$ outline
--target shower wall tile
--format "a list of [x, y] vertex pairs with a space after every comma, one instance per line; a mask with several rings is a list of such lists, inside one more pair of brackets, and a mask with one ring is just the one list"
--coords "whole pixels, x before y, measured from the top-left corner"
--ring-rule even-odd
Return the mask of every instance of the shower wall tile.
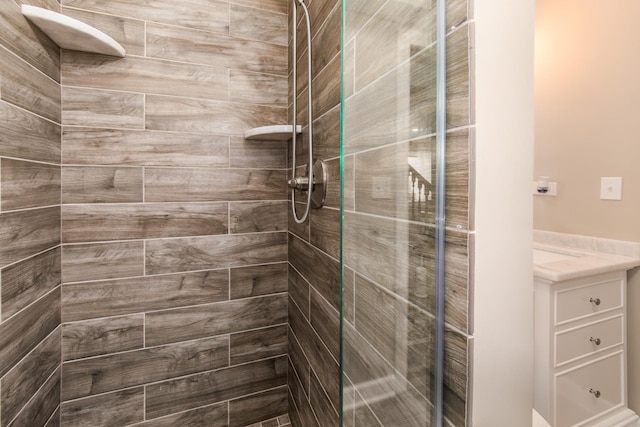
[[97, 280], [142, 275], [144, 271], [144, 243], [140, 241], [131, 242], [93, 243], [78, 245], [64, 245], [62, 249], [62, 279], [64, 283], [80, 281]]
[[49, 39], [41, 36], [41, 32], [31, 25], [22, 14], [19, 3], [15, 2], [5, 2], [0, 10], [0, 26], [3, 30], [0, 35], [0, 45], [4, 47], [24, 61], [42, 72], [58, 83], [60, 76], [60, 64], [59, 51], [56, 45]]
[[100, 203], [116, 203], [143, 202], [143, 169], [131, 167], [101, 167], [79, 166], [67, 166], [62, 169], [62, 204]]
[[110, 393], [108, 393], [97, 396], [61, 403], [61, 426], [79, 427], [83, 426], [102, 427], [123, 426], [143, 421], [144, 419], [144, 397], [145, 399], [144, 387], [138, 387]]
[[184, 96], [212, 100], [229, 100], [229, 71], [224, 68], [182, 63], [137, 57], [127, 57], [116, 60], [109, 56], [67, 51], [62, 52], [62, 84], [66, 86], [76, 86], [164, 95]]
[[[77, 164], [86, 165], [161, 166], [200, 167], [227, 167], [229, 162], [229, 137], [221, 135], [200, 135], [166, 132], [125, 130], [119, 129], [85, 128], [78, 128], [66, 127], [64, 131], [64, 138], [63, 163], [69, 165]], [[276, 147], [273, 151], [275, 156]]]
[[[286, 260], [286, 237], [283, 232], [236, 235], [224, 235], [218, 236], [151, 240], [147, 241], [145, 255], [146, 274], [159, 274], [183, 271], [191, 271], [212, 268], [222, 268], [280, 262]], [[238, 257], [239, 252], [242, 256]]]
[[3, 211], [56, 205], [60, 203], [60, 166], [2, 158], [0, 162], [0, 190], [1, 200], [0, 207]]
[[148, 57], [176, 60], [197, 64], [212, 65], [238, 70], [251, 71], [283, 76], [287, 75], [287, 50], [285, 46], [260, 41], [241, 39], [192, 30], [187, 28], [159, 25], [148, 23], [146, 30], [146, 48]]
[[[121, 59], [63, 50], [61, 64], [63, 133], [57, 161], [62, 155], [62, 248], [63, 390], [61, 413], [62, 425], [214, 425], [216, 417], [226, 426], [229, 420], [258, 422], [287, 413], [286, 362], [274, 372], [268, 366], [288, 353], [288, 336], [286, 324], [287, 290], [287, 144], [279, 141], [245, 141], [242, 135], [248, 128], [285, 123], [287, 114], [286, 3], [282, 0], [253, 1], [193, 0], [180, 3], [158, 0], [135, 6], [128, 1], [63, 0], [63, 11], [105, 30], [126, 47], [128, 57]], [[201, 392], [187, 390], [200, 378], [203, 382]], [[171, 393], [174, 380], [184, 391]], [[261, 414], [257, 408], [265, 403], [272, 406]], [[185, 327], [186, 318], [195, 321], [193, 326]], [[205, 348], [204, 343], [222, 343]]]
[[10, 425], [11, 427], [24, 426], [36, 426], [45, 425], [57, 409], [60, 401], [60, 370], [58, 369], [47, 380], [13, 421]]
[[287, 154], [286, 145], [281, 141], [272, 141], [264, 140], [256, 141], [252, 140], [248, 141], [241, 137], [235, 136], [231, 136], [229, 150], [229, 166], [233, 168], [264, 168], [285, 169], [287, 166]]
[[61, 13], [67, 16], [77, 19], [94, 27], [110, 36], [124, 47], [128, 55], [138, 55], [143, 56], [145, 53], [145, 38], [144, 21], [125, 18], [121, 16], [115, 16], [102, 13], [98, 13], [67, 7], [61, 7]]
[[[289, 383], [291, 390], [293, 387], [291, 383], [295, 380], [300, 383], [300, 389], [305, 391], [308, 396], [309, 388], [309, 383], [310, 367], [309, 362], [305, 355], [297, 338], [291, 329], [288, 330], [288, 342], [289, 372]], [[289, 310], [293, 309], [290, 305]]]
[[312, 211], [310, 215], [310, 244], [318, 248], [334, 258], [339, 259], [340, 245], [340, 220], [341, 218], [339, 210], [326, 208]]
[[228, 402], [224, 402], [218, 403], [191, 410], [141, 423], [134, 425], [137, 427], [164, 427], [187, 426], [194, 426], [202, 425], [203, 422], [206, 422], [207, 427], [228, 427]]
[[287, 388], [285, 384], [283, 386], [267, 391], [232, 400], [229, 403], [229, 427], [243, 427], [262, 420], [276, 417], [286, 412], [288, 408], [288, 403]]
[[46, 118], [60, 124], [61, 111], [60, 106], [61, 99], [60, 86], [57, 82], [21, 60], [6, 49], [0, 46], [0, 74], [2, 78], [0, 82], [0, 99]]
[[227, 202], [216, 202], [214, 203], [152, 203], [130, 204], [88, 204], [68, 205], [62, 206], [62, 242], [67, 243], [76, 243], [96, 241], [144, 239], [204, 235], [226, 234], [228, 230], [228, 214], [229, 208]]
[[70, 87], [63, 87], [62, 92], [62, 124], [68, 126], [92, 126], [142, 129], [144, 125], [144, 94]]
[[[312, 42], [312, 70], [323, 70], [340, 52], [340, 42], [341, 10], [340, 5], [336, 3], [314, 35]], [[319, 22], [323, 17], [313, 19]], [[331, 5], [331, 2], [324, 2], [325, 5]], [[313, 9], [313, 5], [310, 7]]]
[[230, 299], [237, 299], [270, 294], [277, 293], [287, 292], [287, 279], [288, 275], [286, 262], [281, 263], [230, 269]]
[[[325, 159], [338, 158], [340, 153], [340, 110], [339, 105], [337, 105], [320, 117], [316, 118], [314, 121], [313, 135], [314, 141], [314, 156]], [[339, 190], [339, 185], [336, 189]]]
[[152, 348], [145, 349], [67, 362], [63, 365], [62, 376], [62, 399], [69, 400], [163, 380], [227, 366], [229, 358], [229, 340], [227, 336], [222, 336]]
[[209, 0], [205, 2], [194, 0], [179, 2], [167, 0], [153, 0], [140, 4], [134, 4], [127, 0], [113, 0], [107, 4], [100, 0], [62, 0], [60, 5], [99, 12], [148, 21], [165, 23], [177, 26], [198, 29], [219, 34], [228, 34], [229, 18], [228, 1]]
[[320, 382], [313, 371], [311, 373], [311, 387], [309, 399], [311, 405], [314, 409], [314, 411], [321, 426], [339, 426], [339, 416], [336, 408], [333, 407], [330, 403], [330, 399], [327, 395]]
[[270, 125], [282, 124], [286, 118], [286, 110], [282, 107], [223, 102], [216, 100], [146, 95], [146, 129], [196, 133], [241, 135], [246, 130], [256, 127]]
[[218, 270], [158, 276], [132, 278], [64, 285], [62, 294], [63, 308], [63, 318], [65, 322], [153, 311], [185, 306], [194, 306], [200, 304], [206, 304], [228, 300], [229, 295], [228, 270]]
[[339, 339], [340, 333], [339, 312], [332, 307], [318, 292], [313, 289], [310, 294], [310, 323], [318, 335], [336, 361], [340, 359], [339, 350]]
[[245, 39], [262, 41], [284, 46], [288, 43], [287, 24], [287, 15], [264, 9], [258, 9], [230, 3], [230, 26], [229, 28], [230, 36]]
[[23, 211], [4, 212], [0, 216], [0, 265], [6, 265], [21, 260], [34, 254], [48, 249], [58, 245], [60, 237], [60, 207], [48, 207]]
[[62, 354], [65, 361], [113, 353], [144, 348], [144, 314], [137, 314], [127, 316], [111, 317], [64, 324], [62, 330]]
[[2, 286], [0, 290], [0, 296], [1, 306], [0, 310], [2, 322], [4, 321], [54, 289], [61, 283], [61, 271], [60, 248], [58, 247], [24, 260], [0, 270], [0, 275]]
[[32, 113], [0, 100], [0, 151], [3, 156], [60, 164], [61, 148], [61, 126]]
[[[146, 387], [147, 398], [146, 413], [148, 419], [154, 418], [181, 411], [266, 390], [285, 385], [287, 378], [286, 357], [273, 358], [195, 375], [183, 378], [150, 385]], [[210, 387], [214, 383], [219, 387]]]
[[289, 404], [291, 421], [293, 426], [316, 427], [320, 426], [313, 411], [306, 394], [304, 392], [298, 378], [293, 375], [293, 377], [289, 382]]
[[287, 324], [245, 332], [231, 334], [229, 344], [230, 354], [229, 365], [235, 365], [287, 354]]
[[[223, 334], [236, 333], [241, 331], [266, 327], [286, 323], [286, 314], [287, 298], [285, 294], [272, 295], [218, 303], [214, 305], [202, 305], [177, 309], [147, 313], [145, 317], [145, 339], [146, 345], [157, 345], [201, 338], [203, 337]], [[185, 324], [189, 324], [189, 328], [184, 328]]]
[[289, 266], [288, 279], [288, 294], [292, 301], [301, 312], [307, 320], [309, 319], [310, 301], [310, 285], [293, 267]]
[[3, 421], [2, 425], [8, 424], [28, 402], [35, 395], [45, 382], [60, 366], [60, 330], [59, 328], [38, 345], [32, 352], [19, 362], [1, 381], [1, 397], [3, 404], [2, 413]]

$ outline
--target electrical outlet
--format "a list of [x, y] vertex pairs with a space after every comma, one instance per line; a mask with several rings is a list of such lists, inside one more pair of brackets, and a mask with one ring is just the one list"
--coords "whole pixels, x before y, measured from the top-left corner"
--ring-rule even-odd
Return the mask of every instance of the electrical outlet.
[[601, 177], [601, 184], [600, 199], [605, 200], [622, 200], [622, 177]]

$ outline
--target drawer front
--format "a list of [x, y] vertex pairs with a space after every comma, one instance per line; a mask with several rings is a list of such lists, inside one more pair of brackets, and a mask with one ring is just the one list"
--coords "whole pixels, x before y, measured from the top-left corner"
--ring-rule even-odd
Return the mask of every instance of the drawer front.
[[[579, 368], [556, 375], [555, 380], [556, 402], [556, 427], [565, 427], [577, 425], [616, 407], [623, 406], [623, 353], [619, 352]], [[596, 398], [596, 390], [601, 394]]]
[[577, 328], [555, 334], [555, 366], [560, 366], [563, 364], [584, 356], [593, 354], [606, 349], [622, 344], [624, 327], [623, 316], [619, 315], [605, 320], [593, 323]]
[[612, 281], [556, 292], [555, 296], [556, 302], [555, 323], [556, 325], [584, 317], [620, 307], [622, 307], [623, 299], [623, 280]]

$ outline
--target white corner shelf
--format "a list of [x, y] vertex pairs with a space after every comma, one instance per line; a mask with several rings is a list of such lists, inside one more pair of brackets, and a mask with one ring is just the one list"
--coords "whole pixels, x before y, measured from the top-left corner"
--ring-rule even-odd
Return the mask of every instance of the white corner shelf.
[[119, 57], [124, 57], [126, 53], [125, 49], [115, 40], [101, 31], [87, 24], [75, 19], [50, 10], [29, 5], [22, 5], [22, 12], [25, 17], [38, 27], [54, 41], [61, 48], [101, 54]]
[[[247, 140], [273, 140], [286, 141], [292, 138], [293, 125], [272, 125], [270, 126], [266, 126], [250, 129], [244, 132], [244, 138]], [[296, 133], [298, 134], [302, 133], [302, 129], [301, 125], [296, 125]]]

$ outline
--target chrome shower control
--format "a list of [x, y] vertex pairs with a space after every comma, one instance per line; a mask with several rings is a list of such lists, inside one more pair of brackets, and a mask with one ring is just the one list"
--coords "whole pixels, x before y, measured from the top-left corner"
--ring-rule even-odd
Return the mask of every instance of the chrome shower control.
[[294, 189], [300, 191], [307, 191], [309, 187], [309, 180], [308, 176], [298, 176], [288, 181], [288, 186], [290, 189]]
[[601, 344], [601, 340], [600, 338], [596, 338], [590, 337], [590, 341], [596, 345], [597, 346], [599, 346]]

